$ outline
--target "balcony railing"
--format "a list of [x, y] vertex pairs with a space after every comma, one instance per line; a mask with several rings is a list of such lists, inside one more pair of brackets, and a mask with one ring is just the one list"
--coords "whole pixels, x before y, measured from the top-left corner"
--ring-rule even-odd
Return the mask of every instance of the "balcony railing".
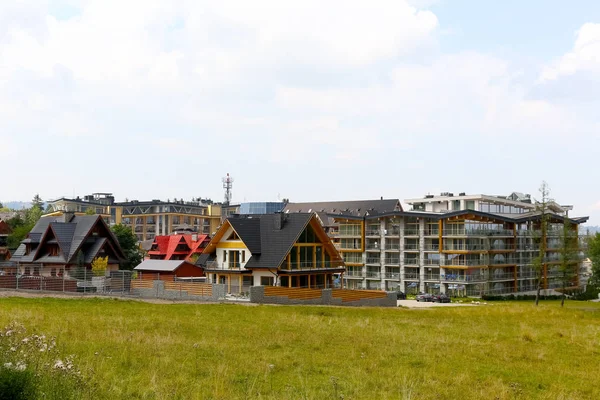
[[488, 265], [487, 260], [483, 259], [479, 259], [481, 260], [448, 260], [444, 262], [443, 263], [444, 266], [475, 266]]
[[368, 250], [381, 250], [382, 248], [380, 244], [378, 242], [377, 244], [373, 243], [367, 243], [366, 248]]
[[386, 272], [385, 274], [385, 278], [388, 279], [400, 279], [400, 273], [398, 272]]
[[426, 229], [424, 232], [424, 235], [427, 236], [439, 236], [439, 230], [430, 230]]
[[490, 265], [509, 265], [516, 264], [518, 263], [518, 259], [514, 258], [505, 258], [503, 259], [491, 259], [489, 262]]
[[313, 270], [335, 268], [344, 268], [344, 262], [332, 261], [326, 261], [324, 262], [315, 262], [317, 263], [309, 262], [291, 262], [288, 267], [288, 263], [284, 262], [280, 267], [280, 269], [285, 271], [294, 270]]
[[439, 266], [440, 264], [440, 260], [438, 259], [426, 259], [428, 258], [424, 259], [424, 265], [432, 265]]
[[388, 265], [399, 265], [400, 263], [400, 259], [398, 258], [386, 258], [385, 260], [384, 258], [384, 263]]
[[380, 258], [367, 258], [366, 261], [367, 264], [380, 264], [381, 260]]
[[366, 230], [366, 236], [380, 236], [381, 233], [380, 230], [375, 230], [369, 229], [371, 230]]
[[207, 269], [216, 270], [245, 270], [245, 268], [238, 262], [223, 262], [211, 261], [207, 263]]
[[502, 273], [498, 274], [493, 273], [491, 276], [490, 280], [493, 281], [510, 280], [514, 280], [515, 276], [514, 277], [514, 273]]
[[385, 246], [385, 250], [399, 250], [400, 248], [400, 244], [398, 243], [386, 243]]
[[419, 230], [417, 229], [404, 229], [404, 235], [407, 236], [418, 236], [419, 234]]
[[425, 274], [424, 276], [424, 280], [430, 280], [439, 281], [440, 279], [440, 274]]
[[439, 244], [425, 244], [424, 247], [424, 251], [439, 251]]
[[447, 229], [443, 230], [443, 236], [513, 236], [514, 234], [512, 230], [508, 229]]
[[387, 229], [385, 235], [388, 236], [399, 236], [400, 233], [400, 229], [396, 228], [391, 228], [393, 229]]
[[454, 243], [444, 243], [444, 247], [443, 245], [444, 250], [457, 251], [485, 251], [486, 247], [482, 244], [476, 244]]
[[403, 279], [408, 280], [419, 280], [419, 274], [417, 273], [404, 273], [403, 278]]
[[371, 271], [367, 271], [366, 273], [366, 277], [368, 278], [375, 279], [380, 279], [381, 274], [380, 273], [380, 272]]
[[481, 282], [489, 280], [487, 274], [474, 274], [470, 275], [454, 274], [441, 274], [441, 280], [444, 281], [468, 282]]
[[403, 264], [406, 265], [413, 265], [418, 266], [419, 264], [419, 259], [417, 258], [406, 258], [403, 260]]
[[347, 270], [344, 276], [349, 277], [363, 277], [362, 271]]
[[404, 245], [404, 250], [407, 251], [418, 251], [419, 247], [419, 244], [417, 243], [409, 243]]

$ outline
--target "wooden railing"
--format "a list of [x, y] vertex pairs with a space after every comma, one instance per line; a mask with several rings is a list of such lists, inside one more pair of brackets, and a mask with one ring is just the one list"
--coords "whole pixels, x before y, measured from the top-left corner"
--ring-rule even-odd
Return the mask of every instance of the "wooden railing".
[[264, 294], [266, 296], [282, 296], [287, 297], [290, 299], [299, 299], [303, 300], [316, 299], [321, 297], [322, 291], [321, 289], [295, 288], [291, 288], [272, 286], [266, 286]]
[[360, 290], [338, 289], [334, 289], [332, 292], [332, 296], [335, 298], [340, 298], [344, 302], [356, 301], [366, 299], [374, 299], [385, 298], [387, 295], [387, 293], [382, 291]]
[[204, 283], [180, 282], [165, 282], [165, 290], [171, 290], [183, 292], [187, 292], [188, 295], [203, 296], [207, 297], [212, 296], [212, 285]]
[[155, 286], [153, 286], [153, 282], [152, 280], [142, 279], [136, 279], [131, 281], [131, 289], [151, 289]]

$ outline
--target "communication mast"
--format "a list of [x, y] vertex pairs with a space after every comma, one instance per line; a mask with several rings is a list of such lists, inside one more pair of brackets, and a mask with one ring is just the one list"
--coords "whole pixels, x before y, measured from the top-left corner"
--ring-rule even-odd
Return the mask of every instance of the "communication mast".
[[232, 188], [234, 180], [234, 178], [230, 176], [227, 172], [227, 176], [222, 178], [223, 186], [225, 190], [225, 194], [224, 203], [225, 205], [229, 205], [231, 201], [232, 197]]

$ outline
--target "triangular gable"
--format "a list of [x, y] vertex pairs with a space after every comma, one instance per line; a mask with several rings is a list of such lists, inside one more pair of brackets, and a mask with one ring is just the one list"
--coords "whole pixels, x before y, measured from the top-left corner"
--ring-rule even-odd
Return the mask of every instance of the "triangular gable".
[[[210, 254], [214, 253], [217, 249], [217, 245], [222, 241], [224, 236], [231, 227], [235, 232], [235, 228], [230, 223], [229, 219], [226, 219], [205, 248], [202, 252], [202, 254]], [[247, 244], [241, 239], [242, 243], [248, 248]], [[252, 255], [252, 251], [250, 248], [249, 250]], [[240, 236], [238, 232], [238, 236]]]
[[329, 236], [325, 232], [315, 213], [313, 213], [311, 217], [307, 220], [302, 229], [299, 230], [293, 242], [289, 246], [286, 251], [278, 262], [277, 266], [281, 265], [294, 246], [298, 241], [303, 232], [310, 226], [325, 249], [329, 255], [332, 261], [343, 261], [341, 256], [335, 247]]
[[[125, 259], [125, 256], [118, 242], [118, 240], [101, 216], [96, 217], [95, 221], [88, 225], [84, 215], [83, 217], [76, 221], [78, 226], [75, 232], [69, 255], [67, 262], [71, 262], [91, 234], [96, 229], [104, 233], [103, 237], [110, 241], [112, 246], [116, 253], [116, 258], [120, 260]], [[79, 224], [83, 224], [80, 227]]]

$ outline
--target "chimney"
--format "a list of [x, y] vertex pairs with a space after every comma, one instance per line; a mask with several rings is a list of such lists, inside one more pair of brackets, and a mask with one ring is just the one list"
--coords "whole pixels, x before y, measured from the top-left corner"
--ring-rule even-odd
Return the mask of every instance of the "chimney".
[[275, 212], [274, 225], [274, 229], [277, 230], [281, 230], [283, 227], [285, 220], [285, 214], [282, 212], [277, 212], [276, 214]]
[[63, 219], [65, 223], [69, 223], [74, 218], [75, 214], [73, 211], [64, 211], [63, 214]]

